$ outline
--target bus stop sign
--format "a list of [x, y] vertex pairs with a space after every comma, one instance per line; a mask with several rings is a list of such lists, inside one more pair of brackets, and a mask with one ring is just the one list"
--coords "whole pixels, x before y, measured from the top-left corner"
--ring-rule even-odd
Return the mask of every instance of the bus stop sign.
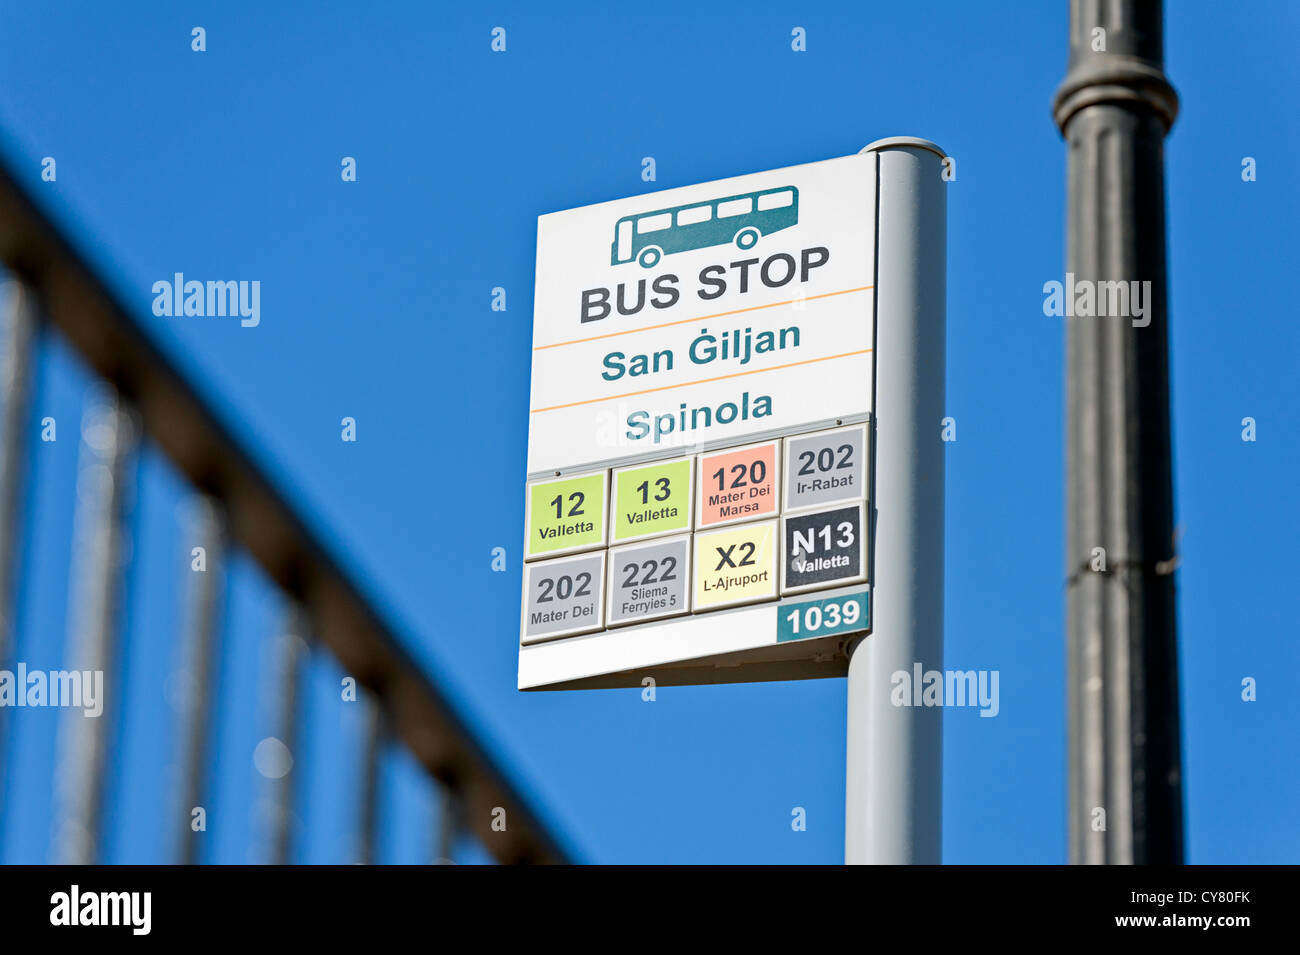
[[870, 490], [875, 326], [876, 164], [873, 156], [858, 155], [657, 192], [539, 217], [529, 427], [519, 687], [636, 685], [646, 672], [662, 682], [707, 682], [836, 674], [833, 643], [870, 629]]

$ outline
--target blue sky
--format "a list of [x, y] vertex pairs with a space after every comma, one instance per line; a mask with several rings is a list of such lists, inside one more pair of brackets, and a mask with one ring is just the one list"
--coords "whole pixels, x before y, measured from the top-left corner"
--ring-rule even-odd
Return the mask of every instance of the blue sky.
[[[578, 859], [606, 862], [837, 862], [843, 851], [845, 681], [661, 689], [651, 705], [635, 690], [519, 695], [514, 684], [536, 215], [627, 195], [848, 154], [885, 135], [917, 135], [939, 142], [958, 163], [949, 192], [948, 410], [959, 431], [947, 450], [946, 666], [1001, 671], [999, 717], [956, 708], [945, 713], [944, 855], [947, 862], [1064, 862], [1063, 320], [1042, 315], [1043, 284], [1063, 273], [1064, 151], [1048, 107], [1065, 67], [1067, 3], [793, 4], [497, 5], [482, 11], [414, 3], [181, 3], [141, 0], [123, 8], [55, 1], [0, 8], [0, 152], [268, 469], [376, 601]], [[1230, 11], [1206, 1], [1167, 4], [1167, 65], [1183, 108], [1167, 146], [1171, 317], [1188, 848], [1190, 862], [1295, 862], [1300, 854], [1296, 624], [1291, 617], [1300, 336], [1294, 314], [1294, 226], [1300, 207], [1288, 162], [1300, 149], [1294, 114], [1300, 9], [1280, 1]], [[165, 807], [166, 681], [178, 604], [164, 560], [146, 549], [130, 580], [124, 768], [112, 785], [109, 857], [120, 862], [166, 858], [154, 815]], [[32, 665], [54, 666], [66, 631], [68, 523], [84, 375], [58, 345], [43, 357], [37, 412], [59, 417], [60, 441], [33, 448], [35, 503], [19, 654]], [[250, 753], [266, 729], [266, 638], [283, 608], [252, 567], [236, 566], [223, 694], [231, 724], [218, 743], [212, 859], [244, 862], [255, 822], [232, 808], [257, 786]], [[324, 659], [312, 664], [302, 859], [324, 861], [345, 856], [359, 718], [336, 705], [338, 672]], [[25, 711], [15, 733], [5, 860], [40, 861], [47, 845], [51, 714]], [[150, 286], [176, 272], [262, 281], [261, 325], [152, 316]], [[416, 861], [431, 810], [417, 771], [397, 753], [386, 763], [384, 859]], [[174, 550], [182, 485], [156, 456], [143, 459], [137, 534]], [[511, 573], [491, 573], [494, 546], [509, 548]], [[341, 417], [357, 418], [358, 442], [339, 441]], [[358, 182], [340, 181], [343, 156], [357, 158]], [[792, 27], [807, 29], [807, 53], [790, 51]], [[1258, 701], [1240, 701], [1241, 679], [1258, 679]], [[494, 26], [507, 28], [507, 52], [489, 50]], [[40, 181], [43, 156], [56, 157], [57, 182]], [[657, 182], [641, 181], [642, 157], [656, 157]], [[206, 28], [207, 52], [190, 50], [192, 27]], [[1258, 181], [1241, 181], [1244, 156], [1258, 160]], [[490, 310], [493, 287], [507, 289], [507, 312]], [[1258, 441], [1240, 440], [1244, 416], [1257, 419]], [[807, 809], [807, 832], [790, 830], [794, 806]]]

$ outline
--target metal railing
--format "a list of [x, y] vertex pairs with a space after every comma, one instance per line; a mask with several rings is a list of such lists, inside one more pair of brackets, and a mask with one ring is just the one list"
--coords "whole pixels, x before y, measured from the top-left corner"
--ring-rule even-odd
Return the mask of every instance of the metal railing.
[[[135, 465], [143, 442], [154, 444], [192, 488], [194, 499], [187, 539], [203, 548], [206, 571], [169, 583], [182, 589], [184, 613], [178, 629], [185, 681], [178, 723], [179, 783], [166, 824], [176, 834], [176, 862], [197, 862], [201, 856], [189, 813], [211, 789], [210, 750], [221, 707], [213, 688], [224, 628], [221, 613], [231, 551], [243, 549], [285, 597], [291, 613], [275, 637], [279, 664], [278, 721], [273, 737], [287, 752], [266, 754], [271, 761], [290, 755], [304, 732], [299, 696], [305, 652], [323, 645], [367, 693], [355, 860], [373, 862], [380, 809], [377, 780], [382, 749], [390, 738], [404, 745], [439, 787], [441, 812], [430, 828], [430, 861], [450, 861], [458, 833], [471, 835], [500, 863], [564, 863], [566, 856], [407, 651], [400, 637], [363, 595], [240, 444], [7, 170], [0, 166], [0, 257], [11, 278], [0, 339], [0, 670], [13, 659], [24, 522], [24, 454], [34, 422], [29, 418], [33, 360], [47, 327], [57, 330], [101, 383], [101, 394], [84, 409], [74, 525], [76, 565], [70, 569], [69, 663], [78, 670], [111, 669], [119, 652], [123, 579], [133, 555], [125, 532]], [[107, 720], [90, 720], [70, 711], [60, 726], [54, 785], [54, 857], [59, 861], [92, 862], [101, 857], [105, 779], [115, 757]], [[271, 861], [293, 859], [291, 818], [299, 773], [274, 771], [266, 816]], [[9, 770], [0, 725], [0, 775]]]

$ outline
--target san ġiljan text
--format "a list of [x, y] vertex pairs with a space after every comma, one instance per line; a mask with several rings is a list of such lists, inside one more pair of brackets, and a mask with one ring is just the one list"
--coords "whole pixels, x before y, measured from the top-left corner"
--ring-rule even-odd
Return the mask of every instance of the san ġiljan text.
[[[673, 371], [677, 367], [717, 368], [749, 365], [757, 356], [799, 348], [801, 335], [797, 324], [779, 328], [755, 331], [752, 326], [712, 331], [706, 326], [699, 327], [681, 349], [669, 348], [640, 353], [612, 349], [603, 356], [600, 375], [606, 382], [639, 380]], [[717, 299], [733, 288], [741, 296], [757, 288], [781, 288], [792, 283], [807, 284], [815, 270], [829, 262], [829, 249], [820, 246], [801, 250], [798, 256], [780, 251], [764, 259], [748, 258], [725, 265], [709, 265], [700, 270], [695, 296], [705, 302]], [[636, 410], [626, 416], [626, 437], [633, 441], [649, 438], [654, 445], [675, 434], [766, 417], [773, 413], [771, 396], [744, 391], [735, 399], [708, 405], [690, 406], [681, 401], [676, 409]], [[679, 275], [667, 273], [617, 285], [614, 289], [598, 287], [581, 292], [580, 323], [587, 324], [637, 315], [646, 309], [669, 310], [684, 299]]]

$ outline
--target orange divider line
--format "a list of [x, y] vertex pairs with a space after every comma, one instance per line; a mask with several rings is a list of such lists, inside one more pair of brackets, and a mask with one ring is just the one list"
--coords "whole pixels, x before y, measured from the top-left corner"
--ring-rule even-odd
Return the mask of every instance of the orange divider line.
[[573, 402], [559, 405], [533, 409], [531, 414], [600, 402], [617, 400], [628, 397], [723, 380], [759, 373], [778, 370], [830, 360], [871, 353], [871, 348], [861, 350], [793, 362], [785, 364], [739, 372], [688, 382], [645, 389], [622, 394]]
[[654, 325], [622, 330], [584, 338], [538, 346], [534, 346], [534, 351], [542, 350], [593, 341], [623, 335], [670, 327], [677, 325], [708, 320], [763, 309], [793, 304], [798, 301], [808, 301], [873, 289], [873, 285], [832, 292], [796, 299], [754, 306], [670, 322]]

